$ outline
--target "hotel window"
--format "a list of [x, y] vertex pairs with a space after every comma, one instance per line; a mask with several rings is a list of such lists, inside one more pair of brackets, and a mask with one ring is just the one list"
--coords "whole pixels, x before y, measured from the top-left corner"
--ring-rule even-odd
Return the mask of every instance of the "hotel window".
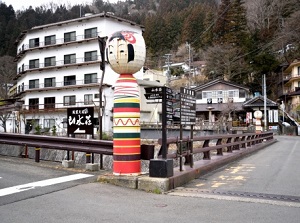
[[76, 85], [76, 75], [71, 75], [73, 76], [65, 76], [64, 79], [64, 86], [72, 85]]
[[29, 42], [29, 48], [32, 48], [40, 46], [39, 45], [39, 38], [33, 38], [35, 39], [30, 39]]
[[76, 32], [74, 31], [72, 32], [64, 33], [64, 42], [67, 42], [76, 41]]
[[39, 107], [39, 98], [31, 98], [33, 99], [29, 99], [29, 109], [38, 109]]
[[51, 108], [55, 108], [55, 97], [45, 97], [44, 100], [44, 108], [47, 109]]
[[88, 29], [85, 29], [84, 34], [85, 39], [90, 38], [98, 37], [97, 36], [97, 28], [92, 28]]
[[55, 119], [44, 119], [44, 126], [43, 124], [44, 128], [53, 128], [54, 125], [55, 127]]
[[238, 97], [239, 95], [239, 91], [237, 90], [229, 90], [228, 92], [228, 96], [229, 98]]
[[92, 61], [96, 61], [97, 59], [97, 51], [91, 51], [89, 52], [85, 52], [85, 57], [84, 58], [85, 62]]
[[29, 60], [29, 69], [39, 68], [39, 59], [35, 59], [33, 60]]
[[89, 74], [85, 74], [84, 77], [84, 84], [97, 83], [97, 73], [93, 73]]
[[45, 39], [45, 46], [50, 45], [52, 45], [56, 43], [56, 36], [54, 35], [50, 35], [52, 36], [46, 36]]
[[217, 91], [217, 97], [219, 98], [223, 98], [223, 91]]
[[93, 94], [85, 94], [84, 97], [84, 105], [94, 104], [93, 103]]
[[217, 96], [217, 91], [212, 91], [212, 98], [216, 98]]
[[44, 87], [55, 87], [55, 77], [51, 77], [53, 78], [45, 78], [44, 81]]
[[299, 68], [297, 69], [298, 73], [298, 76], [300, 76], [300, 66], [296, 68]]
[[245, 98], [246, 96], [246, 94], [245, 90], [241, 90], [243, 89], [239, 90], [239, 98]]
[[219, 103], [223, 103], [223, 91], [217, 91], [217, 102]]
[[64, 104], [65, 106], [70, 105], [75, 105], [76, 103], [76, 99], [75, 95], [71, 95], [73, 96], [64, 96]]
[[210, 91], [203, 91], [202, 94], [203, 98], [212, 98], [212, 92]]
[[198, 91], [200, 92], [196, 92], [196, 99], [202, 99], [202, 91]]
[[76, 54], [71, 54], [67, 55], [64, 55], [64, 64], [71, 64], [76, 63]]
[[47, 57], [49, 58], [45, 58], [45, 67], [51, 66], [55, 66], [56, 64], [55, 57]]
[[63, 118], [63, 123], [62, 121], [63, 125], [63, 128], [67, 128], [68, 124], [67, 118]]
[[36, 80], [29, 80], [29, 89], [39, 88], [39, 79], [34, 79]]

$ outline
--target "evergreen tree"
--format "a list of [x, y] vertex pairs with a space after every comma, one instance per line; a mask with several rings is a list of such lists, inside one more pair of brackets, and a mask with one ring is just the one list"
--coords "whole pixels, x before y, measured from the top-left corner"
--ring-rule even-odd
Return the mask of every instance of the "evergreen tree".
[[214, 31], [215, 33], [215, 43], [219, 44], [223, 44], [228, 43], [233, 45], [237, 45], [242, 46], [243, 42], [247, 36], [247, 29], [246, 10], [243, 4], [243, 0], [222, 0], [218, 13], [218, 17]]
[[203, 47], [203, 42], [201, 37], [200, 39], [200, 34], [204, 31], [205, 27], [204, 25], [206, 13], [206, 7], [201, 4], [196, 4], [189, 8], [189, 14], [185, 20], [183, 25], [182, 38], [183, 42], [189, 42], [196, 49]]
[[229, 8], [231, 7], [231, 3], [230, 0], [221, 0], [221, 4], [220, 4], [217, 16], [217, 20], [214, 29], [214, 43], [218, 44], [222, 44], [226, 42], [225, 35], [230, 32], [229, 23], [230, 23], [229, 12]]
[[15, 38], [17, 37], [15, 33], [16, 23], [15, 13], [13, 8], [11, 5], [7, 7], [4, 3], [0, 3], [0, 56], [7, 55], [15, 56], [15, 49], [16, 49], [14, 45]]

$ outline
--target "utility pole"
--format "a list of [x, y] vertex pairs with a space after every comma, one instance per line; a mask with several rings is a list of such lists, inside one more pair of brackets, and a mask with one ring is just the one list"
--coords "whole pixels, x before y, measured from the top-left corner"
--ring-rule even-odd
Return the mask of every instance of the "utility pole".
[[98, 35], [98, 42], [100, 51], [101, 59], [100, 66], [100, 70], [102, 70], [102, 75], [99, 86], [99, 118], [98, 116], [99, 124], [99, 138], [100, 140], [103, 139], [103, 131], [102, 127], [103, 121], [103, 108], [102, 99], [103, 87], [103, 83], [105, 72], [105, 63], [106, 65], [105, 58], [105, 53], [106, 37], [99, 37]]
[[191, 88], [192, 81], [191, 72], [191, 47], [190, 43], [186, 42], [186, 45], [188, 49], [188, 53], [189, 57], [188, 61], [189, 67], [189, 76], [188, 78], [189, 80], [188, 85], [189, 83], [189, 88]]
[[267, 121], [266, 117], [267, 115], [266, 102], [267, 98], [266, 93], [266, 76], [264, 73], [263, 77], [263, 81], [264, 95], [264, 130], [267, 131]]
[[169, 85], [170, 77], [170, 66], [172, 63], [171, 61], [170, 63], [170, 58], [172, 54], [165, 54], [164, 58], [165, 57], [166, 58], [166, 62], [165, 63], [167, 66], [167, 75], [166, 73], [167, 80], [166, 85]]

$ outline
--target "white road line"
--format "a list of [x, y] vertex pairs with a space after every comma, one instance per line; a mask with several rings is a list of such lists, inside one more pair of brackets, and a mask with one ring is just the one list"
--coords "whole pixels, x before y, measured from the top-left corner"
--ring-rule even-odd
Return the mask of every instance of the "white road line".
[[56, 178], [39, 181], [31, 183], [20, 185], [2, 189], [0, 189], [0, 197], [3, 196], [29, 190], [34, 189], [37, 187], [43, 187], [58, 184], [71, 181], [82, 179], [94, 176], [95, 175], [85, 174], [76, 174], [72, 175], [66, 176]]

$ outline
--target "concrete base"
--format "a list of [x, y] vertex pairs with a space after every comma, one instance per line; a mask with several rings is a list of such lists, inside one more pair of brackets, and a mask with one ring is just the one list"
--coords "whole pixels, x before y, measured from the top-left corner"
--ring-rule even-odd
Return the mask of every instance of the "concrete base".
[[97, 180], [98, 182], [109, 183], [115, 185], [132, 189], [137, 189], [137, 181], [138, 177], [136, 176], [118, 176], [111, 174], [107, 174], [105, 175], [99, 176]]
[[93, 163], [95, 164], [89, 163], [87, 164], [86, 165], [86, 170], [93, 171], [99, 171], [99, 164]]
[[62, 162], [62, 166], [66, 168], [74, 168], [75, 162], [74, 160], [63, 160]]
[[169, 179], [167, 178], [156, 178], [145, 176], [140, 178], [139, 177], [138, 182], [137, 189], [149, 192], [157, 193], [161, 193], [170, 190], [169, 181]]
[[114, 185], [128, 188], [133, 189], [137, 189], [149, 192], [158, 193], [162, 193], [162, 192], [170, 190], [169, 182], [169, 178], [156, 178], [150, 177], [146, 175], [134, 176], [119, 176], [111, 174], [106, 174], [98, 177], [97, 181], [103, 183], [109, 183]]

